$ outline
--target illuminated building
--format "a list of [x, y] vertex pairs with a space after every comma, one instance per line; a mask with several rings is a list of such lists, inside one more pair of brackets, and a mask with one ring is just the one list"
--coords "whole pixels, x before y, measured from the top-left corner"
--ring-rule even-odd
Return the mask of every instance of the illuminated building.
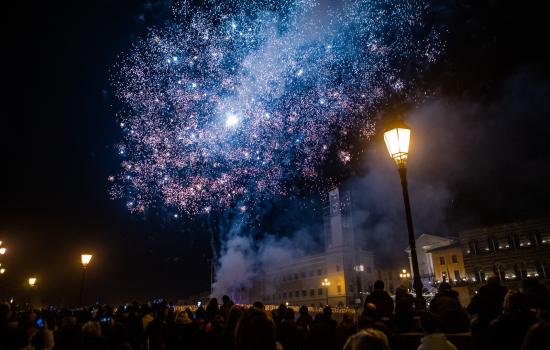
[[466, 272], [470, 281], [483, 282], [490, 276], [497, 276], [503, 282], [510, 285], [518, 284], [522, 280], [529, 277], [545, 280], [545, 284], [550, 278], [550, 219], [542, 219], [511, 223], [462, 231], [459, 235], [459, 242], [463, 252]]
[[[420, 276], [425, 286], [432, 282], [434, 282], [441, 274], [436, 275], [436, 266], [439, 261], [434, 261], [434, 252], [437, 252], [441, 249], [448, 249], [456, 244], [456, 240], [452, 238], [434, 235], [432, 234], [422, 234], [416, 239], [416, 243], [418, 258]], [[404, 250], [408, 255], [410, 267], [410, 271], [413, 271], [410, 254], [410, 249], [408, 248]], [[438, 253], [435, 255], [439, 257]]]
[[[279, 304], [287, 302], [291, 305], [323, 306], [327, 300], [326, 292], [328, 291], [328, 305], [335, 306], [362, 304], [365, 295], [371, 288], [378, 276], [375, 270], [373, 254], [364, 249], [363, 232], [356, 232], [353, 221], [351, 192], [335, 189], [329, 192], [329, 204], [324, 211], [324, 223], [325, 245], [324, 252], [292, 260], [273, 267], [270, 271], [266, 272], [264, 279], [258, 282], [251, 292], [250, 299], [259, 300], [269, 304]], [[331, 284], [327, 286], [321, 284], [326, 280]]]
[[445, 282], [456, 283], [461, 282], [466, 278], [466, 274], [462, 249], [457, 243], [451, 245], [430, 250], [429, 253], [431, 254], [432, 262], [434, 269], [434, 275], [436, 282]]

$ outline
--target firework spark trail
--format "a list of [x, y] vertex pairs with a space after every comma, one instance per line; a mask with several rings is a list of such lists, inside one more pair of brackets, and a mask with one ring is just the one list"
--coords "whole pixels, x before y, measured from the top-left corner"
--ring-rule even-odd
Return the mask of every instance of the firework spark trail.
[[[366, 116], [391, 94], [406, 92], [414, 82], [404, 78], [406, 72], [420, 72], [437, 57], [442, 46], [436, 31], [424, 26], [425, 1], [365, 0], [349, 1], [337, 9], [325, 10], [325, 18], [319, 17], [320, 7], [315, 1], [272, 1], [252, 2], [244, 0], [222, 4], [210, 3], [194, 8], [174, 8], [175, 20], [160, 29], [151, 29], [146, 37], [138, 40], [117, 64], [113, 80], [116, 95], [124, 107], [118, 114], [124, 137], [117, 149], [122, 159], [122, 171], [113, 179], [112, 196], [127, 199], [128, 210], [140, 212], [156, 200], [190, 214], [208, 211], [241, 201], [253, 201], [261, 196], [284, 195], [292, 178], [302, 178], [313, 184], [319, 180], [319, 167], [326, 158], [331, 147], [336, 147], [341, 161], [347, 163], [351, 156], [345, 145], [339, 144], [340, 135], [351, 133], [368, 138], [373, 134], [374, 123]], [[186, 17], [181, 13], [193, 13]]]

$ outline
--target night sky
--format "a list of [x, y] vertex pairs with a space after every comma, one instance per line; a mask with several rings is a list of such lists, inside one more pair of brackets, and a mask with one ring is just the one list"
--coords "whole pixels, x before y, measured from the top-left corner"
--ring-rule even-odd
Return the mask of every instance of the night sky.
[[[49, 302], [70, 304], [76, 301], [80, 279], [79, 254], [85, 250], [95, 254], [88, 276], [87, 300], [122, 301], [155, 297], [177, 298], [209, 289], [209, 236], [202, 217], [174, 219], [172, 214], [158, 208], [137, 215], [129, 213], [123, 200], [110, 200], [108, 177], [120, 171], [116, 145], [122, 138], [116, 117], [117, 105], [109, 79], [118, 55], [127, 49], [135, 37], [143, 36], [147, 28], [158, 25], [166, 18], [170, 7], [161, 1], [93, 1], [85, 5], [80, 2], [48, 2], [11, 11], [16, 24], [7, 28], [3, 51], [9, 62], [5, 67], [2, 143], [2, 187], [0, 199], [0, 240], [4, 241], [10, 253], [1, 259], [9, 272], [0, 281], [0, 296], [25, 295], [25, 279], [32, 274], [38, 275], [41, 295]], [[449, 234], [462, 228], [545, 216], [549, 214], [550, 142], [547, 131], [550, 126], [550, 95], [549, 58], [545, 48], [549, 32], [542, 5], [524, 4], [520, 7], [493, 1], [434, 2], [433, 20], [446, 25], [446, 42], [442, 57], [426, 72], [419, 84], [450, 105], [459, 116], [448, 125], [458, 126], [453, 134], [455, 160], [433, 161], [423, 169], [424, 181], [446, 181], [451, 197], [445, 208], [444, 226]], [[288, 233], [294, 229], [288, 213], [288, 202], [283, 201], [272, 207], [264, 225], [274, 232]], [[356, 156], [345, 176], [369, 174], [369, 168]], [[445, 126], [445, 114], [423, 124], [439, 129]], [[355, 152], [360, 155], [374, 146], [356, 141]], [[330, 161], [326, 165], [328, 173], [337, 171], [338, 165]]]

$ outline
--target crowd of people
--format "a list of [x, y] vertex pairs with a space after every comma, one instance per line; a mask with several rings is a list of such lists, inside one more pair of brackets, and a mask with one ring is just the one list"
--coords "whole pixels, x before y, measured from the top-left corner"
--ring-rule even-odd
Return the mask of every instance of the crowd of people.
[[[439, 290], [426, 308], [403, 287], [397, 288], [394, 299], [385, 290], [382, 281], [376, 281], [373, 291], [366, 298], [363, 310], [357, 313], [344, 313], [338, 323], [333, 317], [331, 308], [327, 306], [320, 313], [312, 315], [306, 306], [301, 306], [297, 312], [284, 304], [269, 312], [260, 301], [249, 307], [234, 304], [228, 296], [223, 296], [221, 306], [214, 297], [206, 307], [181, 310], [164, 301], [153, 302], [141, 305], [136, 302], [115, 308], [104, 305], [74, 309], [49, 307], [37, 310], [8, 303], [0, 304], [0, 350], [8, 349], [41, 350], [47, 349], [64, 350], [162, 350], [185, 349], [278, 350], [339, 350], [388, 349], [451, 350], [458, 348], [448, 337], [457, 333], [469, 338], [471, 349], [547, 349], [550, 343], [550, 291], [533, 279], [525, 280], [521, 290], [509, 289], [501, 286], [498, 279], [491, 278], [476, 293], [467, 307], [461, 305], [456, 291], [448, 283], [441, 283]], [[419, 343], [411, 342], [411, 335], [423, 333]]]

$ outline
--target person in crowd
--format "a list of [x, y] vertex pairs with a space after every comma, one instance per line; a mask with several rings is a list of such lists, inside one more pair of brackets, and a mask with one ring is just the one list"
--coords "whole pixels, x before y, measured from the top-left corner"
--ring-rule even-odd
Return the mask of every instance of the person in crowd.
[[358, 329], [375, 329], [380, 331], [385, 334], [389, 344], [392, 349], [396, 349], [401, 348], [400, 339], [396, 334], [393, 328], [391, 323], [386, 319], [382, 319], [376, 307], [373, 303], [367, 303], [364, 308], [362, 313], [358, 321]]
[[523, 279], [522, 290], [525, 295], [527, 308], [536, 312], [550, 312], [550, 291], [543, 285], [539, 283], [537, 279], [530, 277]]
[[298, 318], [296, 322], [298, 327], [300, 328], [302, 332], [308, 332], [313, 321], [312, 317], [309, 313], [308, 307], [304, 305], [302, 305], [299, 309], [299, 314]]
[[374, 288], [372, 292], [368, 295], [365, 301], [365, 305], [371, 303], [375, 305], [380, 317], [389, 319], [392, 316], [394, 308], [394, 303], [392, 299], [388, 293], [384, 289], [384, 284], [382, 280], [377, 280], [374, 284]]
[[357, 332], [357, 326], [352, 313], [347, 311], [343, 316], [342, 321], [338, 325], [336, 329], [336, 348], [341, 349], [344, 345], [349, 337]]
[[424, 335], [421, 339], [421, 343], [417, 350], [458, 350], [446, 337], [443, 333], [439, 332], [438, 322], [436, 317], [434, 314], [427, 312], [423, 312], [420, 317], [422, 329], [424, 330]]
[[323, 310], [322, 314], [318, 315], [313, 322], [311, 326], [311, 333], [309, 339], [309, 346], [313, 349], [320, 350], [324, 349], [331, 350], [335, 348], [335, 334], [337, 323], [332, 317], [332, 310], [330, 306], [325, 306]]
[[414, 303], [414, 299], [412, 295], [408, 293], [406, 287], [401, 286], [396, 289], [395, 302], [395, 313], [390, 320], [398, 332], [403, 333], [417, 331], [417, 328], [414, 317], [415, 316]]
[[283, 320], [277, 327], [277, 339], [282, 346], [286, 350], [298, 350], [302, 344], [302, 340], [300, 332], [297, 325], [295, 321], [295, 311], [291, 308], [287, 308], [285, 316]]
[[549, 347], [550, 343], [550, 323], [544, 320], [540, 320], [532, 326], [531, 326], [523, 340], [521, 350], [545, 350]]
[[206, 308], [206, 314], [208, 323], [209, 322], [213, 320], [215, 316], [219, 313], [219, 309], [217, 299], [215, 298], [211, 298], [213, 299], [210, 299], [209, 303]]
[[500, 286], [500, 278], [493, 276], [487, 279], [487, 284], [481, 287], [474, 296], [467, 308], [467, 312], [474, 317], [471, 324], [471, 329], [472, 335], [479, 340], [485, 339], [488, 326], [492, 320], [499, 316], [502, 312], [503, 301], [507, 291], [506, 287]]
[[109, 349], [108, 343], [106, 338], [102, 336], [100, 323], [97, 321], [87, 321], [82, 327], [82, 350], [105, 350]]
[[279, 309], [273, 310], [272, 315], [273, 313], [273, 319], [277, 326], [279, 324], [283, 321], [285, 314], [286, 316], [286, 310], [287, 308], [285, 304], [280, 304], [278, 308]]
[[275, 324], [267, 312], [255, 308], [251, 308], [245, 311], [238, 323], [235, 332], [235, 345], [237, 350], [282, 350], [282, 346], [276, 341], [276, 331]]
[[[79, 347], [82, 335], [81, 332], [81, 327], [78, 326], [77, 319], [69, 310], [63, 309], [60, 313], [59, 317], [60, 317], [59, 327], [57, 329], [55, 336], [55, 344], [54, 346], [55, 350], [68, 350], [80, 348]], [[141, 344], [141, 338], [140, 341]]]
[[265, 310], [265, 306], [262, 302], [258, 301], [255, 301], [252, 306], [261, 310]]
[[166, 344], [167, 332], [167, 324], [166, 320], [168, 312], [167, 307], [161, 306], [156, 310], [154, 319], [150, 322], [145, 330], [145, 342], [144, 346], [145, 350], [164, 350]]
[[439, 286], [438, 291], [430, 303], [430, 311], [438, 317], [441, 323], [441, 331], [445, 333], [455, 333], [468, 332], [470, 328], [470, 321], [468, 316], [462, 307], [458, 299], [458, 292], [452, 289], [450, 284], [446, 282], [442, 282]]
[[229, 319], [228, 318], [229, 313], [234, 304], [233, 302], [228, 295], [223, 295], [222, 297], [222, 301], [223, 303], [220, 308], [220, 313], [224, 319], [225, 320]]
[[378, 330], [367, 328], [368, 329], [363, 329], [358, 332], [350, 337], [348, 339], [343, 348], [343, 350], [390, 350], [387, 339], [384, 333]]
[[487, 341], [486, 346], [487, 350], [500, 349], [498, 350], [515, 349], [519, 349], [523, 339], [528, 330], [536, 321], [534, 315], [528, 310], [525, 295], [519, 291], [511, 289], [505, 296], [503, 304], [503, 313], [490, 323], [487, 333]]

